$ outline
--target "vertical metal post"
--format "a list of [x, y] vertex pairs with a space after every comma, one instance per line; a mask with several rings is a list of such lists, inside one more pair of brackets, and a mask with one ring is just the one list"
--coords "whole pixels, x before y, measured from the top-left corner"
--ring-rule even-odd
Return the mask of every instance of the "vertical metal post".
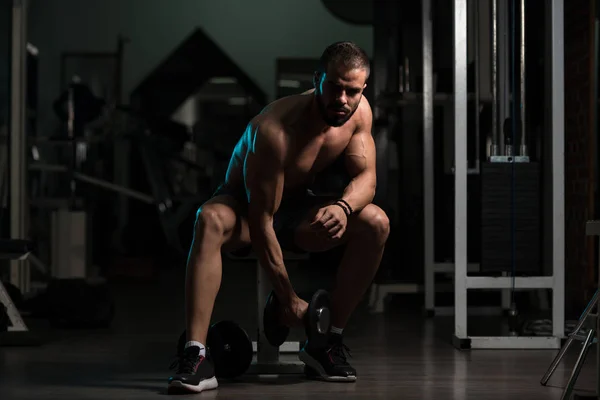
[[509, 2], [505, 0], [497, 2], [497, 37], [498, 41], [497, 48], [497, 69], [498, 75], [497, 79], [498, 105], [498, 140], [500, 155], [506, 155], [505, 147], [504, 122], [510, 113], [510, 90], [509, 67]]
[[[27, 0], [13, 0], [12, 15], [11, 84], [10, 140], [10, 236], [14, 239], [22, 239], [26, 237], [26, 219], [28, 203], [26, 191], [27, 184], [26, 165], [26, 106], [25, 102], [26, 86], [26, 60], [27, 28], [26, 24], [27, 8]], [[27, 261], [10, 260], [10, 282], [16, 286], [24, 293], [29, 292], [29, 274]]]
[[425, 310], [433, 312], [435, 308], [435, 264], [434, 205], [435, 192], [434, 177], [434, 165], [433, 108], [433, 73], [432, 50], [432, 27], [431, 0], [422, 0], [422, 46], [423, 68], [423, 129], [424, 133], [423, 144], [423, 158], [424, 180], [423, 184], [424, 194], [424, 221], [425, 243], [424, 247], [425, 275], [424, 279], [425, 287]]
[[269, 344], [264, 333], [263, 319], [264, 309], [266, 302], [271, 290], [270, 282], [267, 274], [258, 260], [257, 263], [257, 277], [258, 313], [258, 326], [257, 349], [257, 363], [277, 363], [279, 359], [279, 348], [273, 346]]
[[466, 0], [454, 0], [453, 4], [454, 74], [454, 116], [455, 154], [454, 158], [455, 170], [455, 247], [454, 253], [455, 267], [455, 336], [459, 338], [466, 338], [467, 334], [467, 205], [467, 5]]
[[527, 139], [526, 122], [526, 86], [525, 88], [526, 80], [526, 65], [525, 36], [525, 0], [520, 0], [520, 10], [521, 8], [520, 17], [520, 107], [521, 129], [521, 142], [518, 155], [523, 156], [528, 156], [526, 137]]
[[551, 38], [550, 43], [551, 49], [550, 53], [551, 75], [551, 106], [550, 110], [551, 122], [551, 145], [552, 207], [552, 264], [554, 285], [553, 290], [553, 302], [552, 306], [553, 314], [553, 337], [564, 337], [564, 330], [565, 252], [564, 181], [565, 177], [564, 170], [564, 136], [565, 132], [564, 101], [564, 0], [550, 0], [550, 32]]
[[474, 74], [475, 78], [475, 152], [475, 163], [474, 167], [478, 174], [480, 170], [480, 117], [479, 119], [480, 111], [480, 42], [479, 37], [480, 15], [479, 7], [480, 5], [480, 0], [473, 0], [472, 2], [474, 9], [474, 17], [475, 21], [473, 25], [474, 35], [474, 58], [475, 70]]
[[499, 125], [498, 120], [499, 107], [498, 100], [498, 0], [492, 0], [492, 14], [491, 18], [492, 22], [492, 69], [491, 73], [492, 83], [492, 142], [490, 152], [490, 156], [498, 156], [500, 146], [498, 132]]

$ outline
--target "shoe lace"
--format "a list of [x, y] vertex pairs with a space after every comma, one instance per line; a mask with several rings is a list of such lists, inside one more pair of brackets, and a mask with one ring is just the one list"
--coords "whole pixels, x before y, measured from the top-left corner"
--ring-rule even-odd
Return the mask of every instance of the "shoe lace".
[[341, 343], [335, 343], [328, 351], [332, 361], [337, 364], [341, 364], [346, 365], [348, 364], [347, 357], [353, 358], [352, 357], [350, 350], [345, 344]]
[[168, 368], [171, 370], [176, 370], [176, 374], [193, 374], [196, 370], [196, 366], [204, 360], [205, 356], [197, 356], [184, 353], [178, 355]]

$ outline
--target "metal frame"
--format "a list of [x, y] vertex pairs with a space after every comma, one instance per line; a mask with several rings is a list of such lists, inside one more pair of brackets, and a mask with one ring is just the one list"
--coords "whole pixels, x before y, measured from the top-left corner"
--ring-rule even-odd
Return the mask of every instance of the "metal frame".
[[[268, 343], [264, 334], [263, 319], [264, 309], [267, 298], [272, 290], [270, 281], [266, 272], [253, 253], [243, 257], [237, 257], [231, 254], [227, 255], [232, 259], [251, 260], [256, 261], [257, 273], [257, 341], [253, 341], [253, 349], [255, 357], [246, 374], [257, 375], [300, 374], [304, 372], [304, 364], [296, 358], [284, 359], [280, 356], [283, 354], [291, 354], [296, 356], [301, 348], [301, 342], [286, 341], [278, 348], [274, 347]], [[284, 251], [284, 260], [287, 262], [304, 260], [308, 259], [308, 255], [292, 253]]]
[[[369, 302], [370, 310], [375, 313], [384, 313], [385, 300], [389, 294], [412, 293], [425, 293], [425, 310], [430, 315], [454, 315], [454, 307], [435, 307], [435, 294], [442, 292], [451, 292], [452, 288], [447, 285], [436, 283], [436, 274], [450, 274], [454, 272], [454, 263], [435, 262], [435, 212], [434, 139], [433, 134], [434, 122], [433, 115], [434, 103], [444, 107], [445, 120], [451, 120], [453, 115], [453, 96], [446, 93], [435, 93], [433, 85], [433, 66], [432, 33], [433, 25], [431, 0], [421, 1], [422, 33], [423, 93], [404, 92], [401, 97], [393, 99], [395, 107], [422, 103], [423, 111], [423, 152], [424, 244], [424, 285], [412, 283], [375, 283], [371, 286]], [[500, 315], [503, 309], [508, 309], [510, 297], [507, 290], [503, 290], [501, 307], [474, 307], [469, 310], [470, 315]], [[473, 168], [467, 170], [467, 174], [479, 174], [479, 152], [477, 152], [477, 159]], [[468, 272], [477, 272], [480, 264], [468, 263]], [[468, 97], [478, 102], [482, 99], [479, 90]], [[476, 10], [475, 17], [478, 20], [479, 10], [479, 1], [471, 0]], [[489, 101], [487, 94], [482, 101]], [[450, 131], [451, 126], [444, 127]]]
[[[597, 306], [599, 293], [597, 289], [594, 295], [580, 317], [576, 326], [564, 345], [556, 356], [541, 380], [541, 385], [546, 386], [564, 356], [575, 341], [583, 342], [578, 358], [562, 393], [561, 400], [569, 400], [571, 396], [580, 372], [584, 364], [588, 352], [591, 345], [597, 343], [597, 326], [598, 322], [597, 318]], [[581, 330], [583, 329], [587, 330], [587, 334]], [[596, 311], [592, 314], [592, 310]]]
[[[452, 105], [453, 97], [442, 93], [434, 93], [433, 78], [431, 0], [423, 0], [422, 5], [422, 44], [423, 66], [423, 130], [424, 134], [423, 147], [423, 162], [424, 180], [423, 184], [424, 212], [424, 279], [425, 309], [428, 315], [454, 315], [454, 307], [441, 307], [435, 305], [435, 294], [442, 291], [440, 285], [436, 283], [436, 274], [454, 273], [454, 263], [435, 263], [435, 210], [434, 143], [433, 130], [434, 126], [433, 109], [435, 103], [443, 104], [446, 109], [445, 114], [449, 120], [453, 115]], [[510, 299], [508, 290], [503, 290], [501, 304], [497, 307], [472, 307], [469, 311], [469, 315], [501, 315], [503, 310], [508, 309]], [[479, 174], [479, 146], [477, 146], [477, 158], [472, 169], [467, 166], [467, 174]], [[479, 104], [480, 99], [479, 84], [477, 79], [475, 94], [468, 95], [469, 99], [474, 99]], [[468, 272], [477, 272], [479, 268], [479, 263], [468, 263]], [[479, 1], [471, 0], [475, 9], [475, 17], [478, 22], [479, 16]], [[476, 63], [477, 63], [479, 41], [476, 39]], [[390, 288], [389, 292], [397, 293], [398, 289]], [[375, 306], [376, 311], [383, 311], [381, 306]], [[476, 67], [476, 72], [480, 69]]]
[[[27, 197], [26, 193], [27, 179], [26, 162], [25, 158], [26, 150], [26, 106], [25, 102], [26, 86], [27, 27], [27, 0], [13, 0], [12, 15], [11, 83], [10, 141], [10, 238], [15, 239], [25, 239], [26, 233]], [[29, 267], [25, 260], [10, 260], [10, 282], [17, 287], [24, 293], [28, 293], [30, 284]]]
[[[0, 305], [5, 305], [9, 319], [12, 325], [8, 327], [8, 332], [27, 332], [29, 330], [18, 310], [2, 282], [0, 282]], [[27, 259], [30, 254], [30, 251], [23, 249], [22, 246], [13, 246], [16, 248], [4, 250], [0, 254], [0, 259], [4, 259], [22, 261]]]
[[[32, 334], [7, 291], [4, 285], [0, 281], [0, 304], [5, 306], [11, 324], [6, 332], [0, 332], [0, 345], [41, 345], [40, 338]], [[17, 260], [25, 260], [29, 257], [33, 257], [31, 254], [32, 243], [24, 240], [3, 240], [0, 252], [0, 259]]]
[[277, 348], [269, 344], [265, 337], [263, 325], [263, 318], [264, 308], [268, 296], [271, 290], [271, 285], [267, 274], [265, 270], [257, 260], [257, 289], [258, 299], [257, 303], [258, 321], [258, 340], [253, 343], [253, 348], [256, 353], [256, 359], [251, 365], [248, 371], [249, 374], [301, 374], [304, 370], [304, 363], [298, 360], [284, 360], [280, 358], [281, 353], [288, 353], [297, 354], [300, 350], [300, 342], [284, 342], [281, 347]]
[[467, 165], [466, 161], [467, 135], [467, 82], [466, 77], [467, 65], [466, 42], [466, 0], [454, 0], [454, 77], [455, 99], [454, 106], [455, 160], [455, 328], [453, 343], [458, 348], [485, 348], [558, 349], [564, 336], [564, 129], [564, 49], [563, 18], [564, 0], [550, 0], [551, 40], [550, 62], [551, 68], [551, 114], [552, 206], [552, 275], [523, 278], [515, 277], [515, 289], [552, 289], [552, 315], [553, 325], [552, 336], [544, 337], [525, 337], [511, 336], [479, 337], [469, 336], [467, 332], [467, 290], [472, 289], [505, 289], [511, 287], [511, 278], [503, 277], [469, 277], [467, 273]]
[[434, 233], [435, 227], [434, 223], [435, 213], [434, 201], [435, 197], [434, 163], [433, 110], [434, 101], [433, 96], [433, 71], [432, 48], [432, 23], [431, 0], [422, 0], [422, 36], [423, 76], [423, 162], [424, 179], [423, 183], [424, 193], [424, 264], [425, 274], [424, 278], [425, 294], [425, 307], [427, 311], [433, 311], [435, 306], [435, 238]]
[[[119, 185], [113, 183], [105, 180], [99, 179], [89, 175], [77, 172], [73, 172], [73, 179], [91, 184], [120, 194], [126, 197], [132, 198], [151, 205], [155, 204], [155, 199], [150, 195]], [[32, 171], [40, 171], [62, 173], [66, 173], [70, 172], [68, 166], [57, 164], [48, 164], [36, 162], [29, 165], [28, 169]]]
[[[586, 235], [591, 236], [596, 236], [597, 238], [598, 245], [600, 245], [600, 221], [588, 221], [586, 225]], [[600, 398], [600, 345], [596, 345], [596, 393]], [[600, 311], [597, 307], [596, 312], [595, 324], [596, 342], [600, 342], [600, 319], [597, 314], [600, 314]], [[597, 269], [600, 270], [600, 259], [598, 262]], [[600, 286], [600, 273], [598, 276], [598, 283]], [[598, 291], [597, 289], [595, 296], [597, 302]]]

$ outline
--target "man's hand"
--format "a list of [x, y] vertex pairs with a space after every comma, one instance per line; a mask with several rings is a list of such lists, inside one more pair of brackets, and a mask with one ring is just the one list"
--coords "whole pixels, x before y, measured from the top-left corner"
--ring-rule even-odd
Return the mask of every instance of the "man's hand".
[[319, 209], [310, 225], [311, 227], [319, 232], [324, 234], [331, 239], [340, 239], [346, 231], [347, 223], [347, 217], [343, 208], [336, 204], [332, 204]]
[[280, 310], [279, 320], [282, 324], [291, 328], [295, 327], [304, 326], [304, 318], [308, 309], [308, 303], [296, 296], [291, 302], [287, 304], [281, 303]]

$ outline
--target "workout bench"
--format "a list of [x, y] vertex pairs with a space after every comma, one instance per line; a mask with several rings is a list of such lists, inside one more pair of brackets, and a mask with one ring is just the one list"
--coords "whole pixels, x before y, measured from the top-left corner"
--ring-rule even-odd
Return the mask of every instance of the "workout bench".
[[[278, 348], [274, 347], [268, 343], [264, 334], [263, 317], [264, 309], [268, 296], [272, 290], [270, 281], [264, 269], [253, 253], [248, 255], [244, 256], [237, 256], [233, 254], [229, 254], [230, 258], [236, 260], [251, 260], [256, 261], [257, 271], [257, 305], [258, 309], [257, 328], [258, 334], [257, 341], [253, 341], [253, 348], [256, 358], [248, 370], [247, 374], [262, 375], [293, 374], [301, 374], [304, 370], [304, 364], [300, 361], [296, 359], [292, 361], [284, 361], [279, 358], [282, 353], [293, 354], [297, 354], [300, 350], [301, 342], [285, 341], [282, 346]], [[308, 254], [298, 253], [293, 253], [284, 251], [283, 253], [285, 262], [305, 260], [308, 259]]]

